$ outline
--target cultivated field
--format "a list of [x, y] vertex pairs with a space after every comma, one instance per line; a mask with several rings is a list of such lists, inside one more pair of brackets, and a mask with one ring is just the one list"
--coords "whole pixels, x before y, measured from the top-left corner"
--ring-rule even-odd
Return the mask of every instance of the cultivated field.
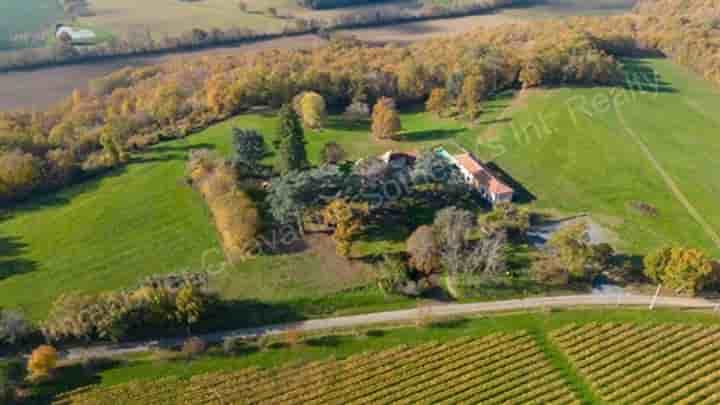
[[63, 14], [56, 0], [3, 0], [0, 4], [0, 51], [9, 46], [8, 40], [12, 38], [15, 34], [24, 33], [32, 33], [46, 30], [52, 27]]
[[[642, 73], [649, 82], [644, 89], [600, 88], [574, 88], [545, 90], [533, 93], [515, 111], [507, 122], [499, 123], [492, 132], [481, 137], [477, 150], [482, 157], [494, 160], [535, 196], [535, 207], [559, 210], [567, 214], [587, 212], [617, 235], [623, 247], [632, 253], [643, 254], [663, 244], [678, 244], [700, 247], [712, 254], [720, 253], [712, 235], [720, 230], [720, 214], [716, 202], [720, 197], [720, 179], [716, 174], [720, 169], [714, 156], [720, 154], [720, 121], [710, 110], [720, 102], [720, 93], [698, 77], [666, 60], [627, 61], [628, 72]], [[637, 201], [655, 207], [656, 213], [637, 210]], [[691, 211], [696, 212], [707, 226], [701, 225]], [[660, 75], [657, 82], [652, 81], [653, 71]], [[690, 209], [682, 201], [683, 196], [690, 203]], [[648, 154], [637, 141], [646, 145]]]
[[[218, 349], [187, 362], [179, 355], [162, 360], [152, 355], [131, 359], [74, 385], [59, 380], [55, 386], [44, 387], [47, 392], [74, 386], [76, 391], [55, 397], [59, 404], [147, 403], [333, 403], [428, 403], [718, 403], [720, 364], [716, 346], [720, 331], [717, 317], [708, 313], [666, 310], [585, 310], [522, 313], [457, 320], [433, 320], [427, 326], [339, 331], [334, 334], [300, 336], [294, 346], [288, 346], [283, 336], [262, 350], [250, 341], [239, 355], [225, 354]], [[67, 366], [60, 372], [72, 375], [77, 366]]]
[[245, 369], [234, 373], [201, 375], [186, 381], [175, 378], [122, 385], [100, 390], [81, 391], [58, 400], [56, 404], [103, 404], [120, 400], [126, 404], [222, 403], [337, 404], [373, 403], [377, 402], [402, 404], [437, 403], [447, 404], [470, 403], [488, 403], [497, 404], [509, 402], [555, 404], [573, 404], [580, 403], [557, 369], [552, 366], [531, 336], [523, 333], [493, 335], [481, 338], [469, 338], [445, 344], [429, 344], [413, 347], [401, 347], [377, 353], [355, 356], [345, 360], [313, 363], [299, 367], [291, 367], [272, 370]]
[[604, 402], [611, 403], [657, 404], [717, 404], [720, 400], [720, 356], [718, 352], [720, 329], [716, 327], [691, 326], [672, 324], [653, 326], [640, 326], [628, 324], [591, 324], [583, 326], [569, 326], [555, 332], [554, 339], [583, 377], [588, 381]]
[[278, 32], [282, 27], [285, 20], [265, 14], [268, 7], [277, 7], [283, 10], [294, 2], [287, 0], [257, 0], [245, 1], [249, 7], [247, 11], [241, 10], [236, 0], [207, 0], [192, 2], [186, 2], [175, 0], [130, 0], [126, 1], [110, 0], [92, 0], [91, 7], [96, 16], [79, 18], [80, 23], [103, 28], [122, 38], [136, 32], [149, 32], [158, 40], [164, 35], [177, 36], [194, 28], [209, 30], [215, 28], [225, 29], [234, 27], [251, 29], [263, 32]]

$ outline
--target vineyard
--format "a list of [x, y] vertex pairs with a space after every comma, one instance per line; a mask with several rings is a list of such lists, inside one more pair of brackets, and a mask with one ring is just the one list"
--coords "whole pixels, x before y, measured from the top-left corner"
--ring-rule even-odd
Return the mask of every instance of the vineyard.
[[669, 324], [640, 326], [628, 324], [589, 324], [584, 326], [567, 326], [553, 333], [552, 339], [564, 352], [574, 366], [588, 382], [601, 399], [609, 403], [655, 404], [720, 404], [720, 328], [715, 327]]
[[413, 404], [516, 403], [571, 404], [579, 403], [575, 394], [569, 387], [560, 371], [550, 364], [533, 337], [525, 333], [506, 333], [477, 338], [466, 338], [448, 343], [430, 343], [412, 347], [404, 346], [376, 353], [358, 355], [342, 360], [317, 362], [276, 369], [245, 369], [230, 373], [214, 373], [197, 376], [187, 380], [176, 378], [139, 382], [103, 388], [87, 388], [67, 393], [56, 400], [55, 404], [260, 404], [361, 404], [380, 403]]

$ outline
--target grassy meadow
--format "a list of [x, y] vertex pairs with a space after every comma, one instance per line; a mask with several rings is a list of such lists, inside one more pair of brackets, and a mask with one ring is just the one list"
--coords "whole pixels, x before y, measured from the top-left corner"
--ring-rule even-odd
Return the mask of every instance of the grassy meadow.
[[[277, 121], [274, 113], [241, 116], [184, 139], [156, 145], [150, 152], [135, 156], [132, 163], [105, 176], [29, 202], [7, 212], [0, 221], [0, 307], [20, 307], [36, 320], [44, 317], [53, 299], [63, 292], [76, 290], [89, 292], [120, 289], [134, 285], [142, 277], [153, 274], [200, 269], [222, 260], [214, 229], [203, 201], [184, 181], [185, 163], [188, 151], [193, 148], [211, 148], [225, 155], [229, 154], [231, 141], [230, 131], [233, 126], [256, 128], [271, 139]], [[319, 297], [363, 284], [363, 278], [350, 273], [339, 278], [332, 272], [335, 263], [327, 262], [322, 252], [306, 250], [296, 254], [262, 257], [242, 264], [223, 275], [219, 288], [227, 297], [281, 300]], [[331, 140], [339, 142], [353, 159], [382, 153], [390, 149], [417, 150], [455, 139], [466, 142], [473, 139], [472, 132], [455, 122], [435, 119], [424, 112], [408, 112], [401, 116], [405, 130], [401, 141], [380, 143], [370, 138], [369, 123], [349, 123], [332, 116], [325, 130], [306, 133], [311, 161], [317, 162], [324, 143]], [[351, 307], [354, 301], [373, 306], [366, 298], [384, 299], [378, 292], [370, 291], [345, 304]]]
[[10, 46], [9, 41], [15, 34], [22, 33], [30, 33], [39, 32], [54, 26], [57, 21], [63, 17], [61, 8], [56, 0], [3, 0], [0, 4], [0, 51]]
[[[640, 137], [654, 157], [708, 224], [716, 230], [720, 230], [720, 212], [716, 203], [720, 197], [719, 166], [715, 158], [720, 152], [720, 122], [715, 111], [720, 102], [720, 92], [698, 77], [666, 60], [626, 61], [628, 72], [657, 72], [660, 81], [647, 87], [647, 93], [631, 89], [585, 88], [554, 89], [532, 92], [507, 122], [502, 123], [491, 133], [481, 138], [477, 149], [481, 157], [493, 160], [529, 191], [537, 208], [550, 209], [565, 214], [591, 213], [594, 219], [613, 231], [621, 248], [640, 255], [664, 244], [677, 244], [702, 248], [717, 257], [720, 249], [672, 193], [659, 173], [632, 138], [632, 132]], [[656, 216], [633, 209], [633, 201], [646, 203], [656, 208]]]
[[[560, 216], [588, 213], [611, 233], [620, 248], [631, 254], [643, 254], [662, 244], [675, 243], [702, 248], [715, 255], [719, 252], [629, 136], [626, 126], [640, 136], [674, 182], [708, 223], [720, 229], [720, 213], [712, 206], [720, 194], [714, 159], [720, 148], [716, 140], [720, 124], [710, 109], [720, 101], [720, 95], [695, 76], [664, 60], [633, 61], [629, 68], [647, 71], [653, 68], [661, 77], [659, 92], [632, 93], [618, 88], [586, 88], [537, 90], [513, 99], [509, 93], [487, 103], [480, 122], [471, 127], [457, 121], [440, 119], [416, 109], [401, 113], [404, 131], [396, 141], [376, 141], [369, 136], [369, 122], [347, 122], [333, 115], [323, 131], [307, 131], [309, 157], [317, 163], [323, 143], [333, 140], [341, 144], [353, 159], [393, 150], [415, 151], [439, 144], [451, 150], [465, 147], [494, 162], [527, 191], [519, 196], [537, 208]], [[22, 308], [34, 319], [43, 319], [53, 299], [63, 292], [78, 290], [92, 292], [125, 288], [152, 274], [202, 269], [221, 260], [220, 249], [204, 203], [183, 179], [186, 156], [191, 148], [212, 148], [225, 155], [229, 154], [231, 126], [256, 128], [271, 139], [277, 119], [272, 112], [240, 116], [185, 139], [159, 144], [147, 153], [136, 155], [131, 164], [110, 174], [51, 195], [35, 199], [9, 211], [0, 218], [0, 306]], [[384, 297], [376, 289], [367, 287], [367, 267], [360, 263], [338, 265], [331, 244], [313, 243], [293, 253], [259, 257], [232, 268], [217, 277], [219, 288], [224, 297], [291, 305], [305, 315], [320, 315], [410, 305], [409, 301]], [[374, 230], [354, 244], [354, 257], [402, 250], [408, 230]], [[621, 115], [601, 101], [611, 93], [631, 96], [622, 106]], [[657, 209], [655, 217], [636, 209], [631, 202], [643, 202]], [[584, 115], [583, 99], [600, 107], [592, 117]], [[566, 105], [570, 99], [575, 103], [571, 112]]]

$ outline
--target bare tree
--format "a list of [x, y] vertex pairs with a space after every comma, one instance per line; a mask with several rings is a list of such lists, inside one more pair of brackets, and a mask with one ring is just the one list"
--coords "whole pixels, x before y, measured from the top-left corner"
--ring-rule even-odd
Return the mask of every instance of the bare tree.
[[506, 238], [503, 234], [499, 234], [477, 241], [470, 241], [458, 239], [451, 239], [441, 247], [440, 260], [443, 265], [451, 276], [477, 276], [485, 278], [492, 278], [501, 275], [506, 269]]

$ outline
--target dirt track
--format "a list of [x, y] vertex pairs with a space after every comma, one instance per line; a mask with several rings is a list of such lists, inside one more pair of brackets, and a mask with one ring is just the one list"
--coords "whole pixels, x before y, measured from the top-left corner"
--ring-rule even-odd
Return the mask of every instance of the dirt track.
[[[436, 319], [508, 311], [524, 311], [541, 308], [608, 307], [624, 306], [641, 308], [651, 306], [685, 309], [717, 309], [717, 303], [699, 298], [658, 297], [656, 301], [652, 296], [635, 295], [622, 293], [618, 295], [606, 295], [600, 294], [520, 299], [501, 301], [477, 303], [438, 305], [430, 307], [428, 314]], [[230, 338], [250, 338], [265, 335], [278, 335], [292, 329], [308, 332], [355, 327], [379, 324], [412, 322], [418, 318], [420, 309], [410, 309], [324, 319], [310, 320], [287, 324], [270, 325], [261, 327], [213, 333], [200, 336], [204, 340], [211, 343], [221, 342]], [[181, 345], [185, 338], [170, 338], [158, 340], [99, 346], [73, 348], [62, 352], [62, 357], [67, 360], [75, 360], [91, 358], [121, 356], [148, 351], [159, 348], [169, 348]]]

